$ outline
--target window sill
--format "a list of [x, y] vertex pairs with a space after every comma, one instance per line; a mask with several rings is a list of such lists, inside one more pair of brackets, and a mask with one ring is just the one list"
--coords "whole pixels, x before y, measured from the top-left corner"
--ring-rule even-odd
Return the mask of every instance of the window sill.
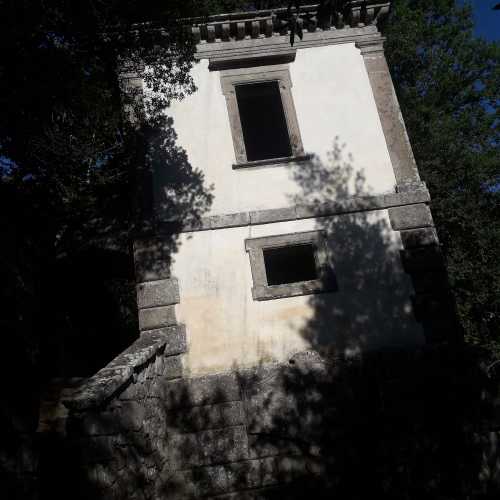
[[234, 164], [232, 166], [233, 169], [237, 169], [257, 167], [266, 166], [279, 166], [285, 164], [302, 162], [310, 160], [313, 156], [309, 154], [304, 154], [306, 155], [301, 155], [285, 157], [275, 158], [246, 162]]
[[320, 293], [335, 292], [339, 290], [334, 276], [329, 276], [328, 279], [320, 279], [288, 284], [265, 286], [254, 286], [252, 289], [252, 295], [254, 300], [261, 301], [300, 296], [305, 295]]

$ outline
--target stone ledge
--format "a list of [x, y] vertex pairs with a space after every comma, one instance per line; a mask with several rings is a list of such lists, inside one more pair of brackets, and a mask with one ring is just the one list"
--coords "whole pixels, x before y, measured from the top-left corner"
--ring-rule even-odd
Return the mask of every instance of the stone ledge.
[[292, 205], [292, 207], [273, 209], [254, 211], [249, 212], [250, 218], [250, 224], [253, 225], [263, 224], [273, 222], [295, 220], [297, 217], [296, 209]]
[[145, 365], [149, 364], [158, 354], [171, 355], [179, 354], [186, 351], [185, 326], [181, 326], [170, 327], [144, 332], [132, 345], [119, 355], [110, 363], [91, 377], [85, 380], [76, 390], [70, 398], [63, 399], [63, 404], [70, 410], [79, 411], [102, 406], [130, 381], [134, 377], [134, 373], [142, 371]]
[[424, 183], [417, 184], [413, 183], [412, 190], [407, 190], [406, 185], [401, 191], [376, 195], [351, 197], [341, 200], [311, 205], [301, 204], [284, 207], [229, 214], [223, 214], [204, 217], [196, 224], [184, 223], [180, 221], [159, 221], [158, 230], [159, 234], [168, 234], [212, 230], [280, 222], [285, 221], [330, 216], [400, 207], [426, 203], [430, 201], [429, 193]]
[[286, 157], [270, 158], [271, 159], [250, 161], [240, 163], [236, 163], [232, 165], [232, 169], [240, 169], [262, 167], [264, 166], [269, 167], [276, 166], [285, 165], [293, 163], [301, 163], [310, 160], [312, 157], [312, 155], [298, 155]]

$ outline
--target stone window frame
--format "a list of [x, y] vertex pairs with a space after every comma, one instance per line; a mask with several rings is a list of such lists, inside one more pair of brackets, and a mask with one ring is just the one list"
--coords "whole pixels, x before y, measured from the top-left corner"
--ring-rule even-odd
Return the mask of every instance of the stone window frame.
[[[245, 249], [249, 254], [251, 270], [253, 280], [252, 295], [254, 300], [260, 301], [299, 296], [317, 293], [334, 292], [338, 289], [328, 250], [325, 231], [315, 230], [304, 232], [245, 239]], [[263, 250], [271, 248], [277, 248], [311, 243], [314, 247], [315, 262], [318, 279], [275, 285], [268, 285]]]
[[[221, 70], [220, 75], [222, 92], [226, 99], [228, 113], [236, 160], [233, 169], [266, 165], [281, 164], [289, 162], [309, 159], [309, 156], [305, 155], [291, 90], [292, 84], [288, 64], [277, 64], [273, 65], [257, 66]], [[252, 161], [247, 160], [246, 152], [235, 88], [237, 85], [276, 81], [278, 84], [293, 156]]]

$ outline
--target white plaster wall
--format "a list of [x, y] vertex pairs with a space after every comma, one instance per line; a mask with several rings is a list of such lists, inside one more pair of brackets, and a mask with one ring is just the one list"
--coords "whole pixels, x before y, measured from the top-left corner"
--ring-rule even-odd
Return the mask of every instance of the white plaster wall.
[[[178, 321], [186, 324], [189, 344], [184, 363], [189, 374], [210, 373], [275, 361], [286, 361], [295, 353], [312, 347], [321, 348], [329, 345], [338, 350], [350, 352], [384, 346], [406, 346], [423, 343], [423, 337], [420, 326], [415, 322], [410, 304], [410, 283], [400, 264], [398, 251], [401, 247], [399, 233], [391, 232], [386, 209], [366, 214], [346, 215], [263, 225], [181, 234], [178, 254], [174, 255], [172, 272], [179, 280], [181, 301], [177, 308]], [[327, 233], [328, 245], [339, 286], [338, 292], [254, 302], [251, 295], [252, 279], [248, 255], [245, 250], [244, 239], [249, 238], [313, 230], [323, 228]]]
[[[354, 178], [357, 172], [363, 174], [362, 192], [380, 193], [394, 190], [395, 179], [369, 81], [360, 51], [352, 44], [298, 49], [296, 60], [290, 64], [292, 91], [305, 152], [316, 154], [324, 165], [328, 167], [328, 154], [336, 137], [338, 145], [343, 145], [342, 155], [333, 162], [333, 167], [341, 167], [346, 171], [346, 163], [352, 167], [351, 178], [347, 184], [348, 190], [342, 190], [342, 196], [354, 194]], [[208, 72], [208, 61], [204, 60], [193, 67], [192, 74], [199, 91], [179, 102], [174, 102], [168, 112], [174, 119], [174, 127], [178, 135], [178, 144], [186, 150], [192, 166], [204, 172], [207, 185], [214, 184], [214, 200], [209, 214], [218, 214], [290, 206], [294, 196], [302, 197], [304, 186], [296, 180], [308, 166], [279, 166], [234, 170], [232, 168], [235, 158], [225, 99], [220, 87], [220, 72]], [[331, 196], [341, 196], [338, 191]]]

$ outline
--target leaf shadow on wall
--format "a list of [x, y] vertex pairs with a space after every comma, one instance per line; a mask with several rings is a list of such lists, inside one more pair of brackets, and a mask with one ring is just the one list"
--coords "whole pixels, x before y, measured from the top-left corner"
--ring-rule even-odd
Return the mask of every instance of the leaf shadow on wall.
[[[484, 423], [492, 416], [492, 402], [499, 389], [479, 366], [480, 352], [460, 345], [422, 345], [422, 329], [416, 322], [410, 305], [411, 283], [402, 269], [398, 244], [394, 244], [387, 219], [365, 212], [318, 220], [317, 228], [326, 231], [332, 263], [338, 283], [339, 292], [311, 295], [308, 300], [312, 313], [299, 332], [310, 346], [310, 350], [294, 354], [287, 365], [262, 366], [255, 370], [242, 370], [239, 375], [245, 407], [250, 454], [261, 458], [261, 473], [268, 478], [254, 498], [327, 498], [364, 499], [373, 496], [394, 499], [446, 499], [493, 498], [500, 490], [497, 466], [498, 455], [495, 436]], [[354, 174], [350, 159], [336, 138], [327, 168], [316, 158], [309, 165], [298, 167], [292, 172], [303, 193], [292, 201], [318, 207], [353, 196], [370, 195], [362, 173]]]
[[[422, 348], [399, 344], [400, 336], [410, 335], [398, 310], [407, 298], [402, 291], [405, 276], [393, 275], [392, 259], [400, 259], [384, 219], [345, 215], [322, 227], [331, 235], [331, 252], [341, 291], [348, 281], [347, 272], [355, 276], [343, 300], [326, 294], [309, 296], [312, 313], [300, 332], [312, 347], [308, 351], [294, 354], [288, 363], [270, 364], [238, 372], [190, 379], [165, 380], [161, 374], [132, 381], [136, 399], [110, 401], [108, 407], [74, 417], [87, 419], [95, 434], [76, 441], [71, 450], [64, 441], [55, 454], [60, 463], [47, 483], [47, 498], [55, 498], [54, 483], [64, 498], [71, 485], [78, 485], [75, 498], [189, 498], [300, 499], [312, 497], [364, 500], [373, 496], [397, 500], [494, 498], [499, 492], [495, 435], [482, 425], [489, 409], [485, 394], [496, 389], [478, 367], [475, 356], [467, 349], [445, 346]], [[305, 187], [303, 202], [322, 204], [337, 196], [345, 198], [351, 175], [350, 166], [342, 160], [326, 174], [320, 162], [311, 164], [296, 174]], [[333, 189], [324, 197], [306, 199], [307, 195], [320, 192], [315, 187]], [[355, 179], [356, 193], [365, 194], [362, 176]], [[373, 290], [381, 286], [394, 293], [389, 299]], [[380, 349], [381, 339], [391, 348]], [[363, 295], [364, 285], [370, 293]]]
[[[334, 349], [336, 355], [354, 354], [370, 349], [413, 348], [424, 341], [421, 328], [415, 321], [411, 305], [411, 281], [402, 268], [400, 254], [401, 243], [391, 228], [386, 211], [359, 211], [358, 207], [369, 206], [371, 190], [362, 169], [355, 170], [355, 159], [346, 152], [346, 147], [336, 136], [326, 163], [315, 157], [307, 164], [292, 167], [291, 175], [300, 188], [302, 193], [293, 197], [293, 202], [298, 205], [313, 206], [320, 211], [325, 207], [332, 207], [332, 211], [337, 211], [340, 205], [345, 213], [331, 217], [316, 218], [316, 228], [326, 235], [329, 268], [333, 270], [338, 286], [337, 292], [310, 295], [307, 301], [312, 314], [299, 332], [313, 349], [322, 351]], [[359, 200], [355, 208], [349, 209], [353, 196]]]
[[[67, 383], [74, 383], [69, 377], [86, 377], [94, 374], [137, 339], [139, 335], [135, 289], [136, 281], [148, 281], [147, 274], [164, 273], [170, 267], [170, 257], [180, 250], [178, 237], [172, 229], [187, 221], [195, 225], [211, 204], [212, 196], [210, 188], [205, 186], [203, 174], [191, 165], [185, 150], [178, 145], [172, 119], [166, 118], [145, 125], [137, 131], [132, 150], [127, 158], [129, 162], [145, 157], [141, 167], [134, 171], [134, 186], [127, 186], [136, 192], [136, 220], [122, 220], [128, 216], [127, 205], [113, 205], [113, 200], [104, 201], [110, 213], [103, 213], [100, 226], [106, 229], [100, 236], [101, 246], [95, 249], [93, 244], [78, 259], [74, 258], [64, 266], [56, 278], [67, 284], [60, 292], [64, 291], [60, 304], [61, 310], [70, 310], [71, 329], [66, 331], [65, 338], [55, 337], [54, 342], [61, 354], [64, 377], [48, 387], [48, 392], [62, 391]], [[58, 489], [54, 486], [60, 481], [61, 467], [67, 472], [68, 481], [75, 477], [72, 467], [79, 463], [70, 456], [64, 466], [57, 455], [67, 453], [64, 442], [55, 435], [44, 442], [40, 462], [40, 497], [52, 497]], [[130, 242], [132, 238], [148, 242], [134, 271]], [[147, 437], [131, 434], [131, 440], [136, 443], [134, 456], [147, 455], [150, 445]], [[168, 217], [172, 222], [170, 230], [157, 237], [158, 220]], [[133, 470], [134, 485], [141, 483], [140, 470]], [[152, 176], [161, 187], [157, 193], [153, 192]], [[94, 446], [99, 449], [99, 441], [95, 440]], [[123, 193], [117, 193], [118, 198], [123, 199]], [[130, 465], [135, 460], [129, 456]], [[122, 425], [117, 420], [117, 429]]]

